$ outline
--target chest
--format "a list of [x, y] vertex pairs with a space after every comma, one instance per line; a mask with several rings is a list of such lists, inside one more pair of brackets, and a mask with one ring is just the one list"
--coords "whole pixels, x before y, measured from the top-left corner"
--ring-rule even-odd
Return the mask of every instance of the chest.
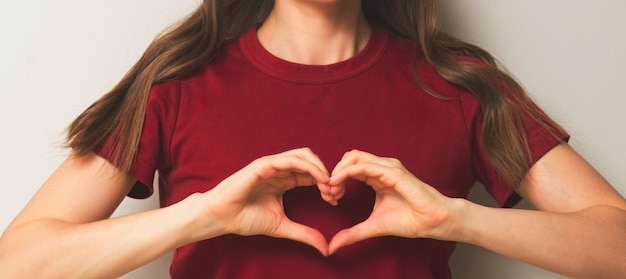
[[241, 83], [231, 83], [226, 87], [217, 82], [192, 90], [185, 91], [183, 87], [179, 114], [171, 145], [173, 168], [164, 175], [168, 205], [194, 192], [206, 191], [256, 158], [300, 147], [308, 147], [318, 154], [328, 169], [332, 169], [345, 152], [356, 148], [380, 156], [397, 158], [416, 176], [449, 196], [464, 196], [474, 181], [471, 165], [470, 150], [463, 118], [457, 100], [446, 100], [434, 97], [421, 90], [416, 84], [402, 85], [364, 78], [328, 85], [304, 85], [262, 78], [242, 79]]

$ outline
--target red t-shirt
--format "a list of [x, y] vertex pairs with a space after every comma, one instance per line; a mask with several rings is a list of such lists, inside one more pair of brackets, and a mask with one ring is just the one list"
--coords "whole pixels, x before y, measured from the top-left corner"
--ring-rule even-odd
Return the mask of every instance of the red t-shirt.
[[[300, 147], [310, 147], [331, 170], [347, 150], [359, 149], [381, 156], [397, 158], [417, 177], [449, 197], [465, 197], [476, 181], [481, 181], [500, 205], [507, 206], [519, 202], [519, 197], [496, 174], [480, 145], [481, 117], [479, 105], [472, 95], [448, 83], [424, 60], [418, 60], [417, 73], [445, 98], [437, 98], [427, 93], [415, 82], [412, 56], [418, 47], [412, 42], [398, 37], [374, 25], [371, 38], [364, 50], [348, 60], [331, 65], [317, 66], [294, 64], [272, 56], [258, 42], [254, 28], [226, 47], [210, 64], [193, 75], [183, 79], [154, 85], [149, 100], [144, 127], [136, 162], [131, 172], [139, 181], [129, 195], [140, 198], [150, 196], [155, 171], [159, 171], [159, 193], [162, 206], [172, 205], [193, 193], [206, 191], [256, 158]], [[246, 237], [226, 235], [178, 248], [175, 253], [171, 272], [172, 278], [316, 278], [450, 278], [448, 263], [456, 243], [427, 239], [409, 239], [393, 237], [381, 237], [360, 242], [344, 248], [326, 259], [311, 247], [294, 241], [260, 236]], [[284, 200], [286, 214], [293, 220], [318, 229], [329, 239], [337, 232], [367, 218], [373, 206], [374, 194], [370, 187], [350, 180], [344, 197], [336, 208], [322, 201], [315, 187], [301, 187], [285, 193]], [[528, 131], [534, 157], [539, 158], [559, 142], [531, 122]]]

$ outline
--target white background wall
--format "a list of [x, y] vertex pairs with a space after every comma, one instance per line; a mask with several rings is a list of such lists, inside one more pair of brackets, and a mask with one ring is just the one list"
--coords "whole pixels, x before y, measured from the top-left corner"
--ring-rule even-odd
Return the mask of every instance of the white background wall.
[[[98, 1], [68, 0], [43, 1], [39, 0], [0, 1], [0, 175], [2, 179], [0, 199], [0, 231], [4, 229], [48, 176], [65, 157], [66, 151], [60, 148], [65, 127], [80, 112], [115, 83], [138, 57], [156, 34], [195, 7], [199, 0], [120, 0]], [[590, 161], [622, 194], [626, 194], [626, 149], [622, 148], [626, 137], [625, 87], [626, 65], [626, 2], [619, 0], [554, 0], [532, 1], [502, 0], [442, 0], [446, 29], [464, 39], [488, 49], [508, 67], [544, 109], [569, 129], [573, 137], [571, 144]], [[455, 278], [564, 278], [516, 261], [510, 260], [476, 247], [461, 244], [451, 263]], [[162, 259], [124, 278], [167, 278], [169, 254]], [[126, 199], [116, 214], [123, 214], [157, 207], [156, 198], [145, 201]], [[482, 203], [493, 204], [481, 189], [475, 189], [470, 198]]]

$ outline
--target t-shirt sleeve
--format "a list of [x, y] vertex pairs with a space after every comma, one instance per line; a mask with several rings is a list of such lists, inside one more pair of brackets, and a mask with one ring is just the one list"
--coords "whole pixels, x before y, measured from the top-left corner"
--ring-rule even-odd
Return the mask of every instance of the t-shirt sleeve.
[[[514, 188], [507, 184], [497, 172], [489, 160], [484, 149], [481, 136], [482, 128], [482, 115], [480, 106], [474, 97], [467, 93], [461, 93], [461, 101], [468, 127], [468, 132], [470, 139], [472, 151], [472, 161], [474, 169], [480, 183], [482, 183], [487, 191], [497, 202], [501, 207], [512, 207], [523, 199], [515, 192]], [[532, 158], [529, 162], [531, 166], [558, 144], [569, 140], [569, 135], [562, 133], [555, 134], [547, 130], [535, 120], [525, 116], [523, 120], [526, 133]]]
[[[153, 192], [153, 183], [156, 171], [160, 169], [167, 169], [170, 165], [169, 146], [176, 121], [179, 96], [179, 83], [174, 81], [163, 83], [155, 84], [150, 91], [139, 145], [135, 159], [129, 174], [138, 180], [128, 194], [129, 197], [142, 199], [151, 196]], [[109, 145], [106, 141], [100, 147], [95, 150], [96, 154], [112, 162]]]

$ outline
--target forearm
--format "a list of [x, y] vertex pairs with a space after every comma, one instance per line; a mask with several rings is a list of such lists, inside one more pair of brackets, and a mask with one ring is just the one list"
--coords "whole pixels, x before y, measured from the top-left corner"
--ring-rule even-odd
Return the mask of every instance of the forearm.
[[457, 210], [461, 226], [457, 227], [455, 240], [475, 244], [500, 254], [575, 278], [617, 278], [626, 274], [626, 211], [608, 206], [598, 206], [571, 213], [554, 213], [526, 210], [488, 208], [459, 199]]
[[188, 203], [184, 201], [174, 206], [86, 224], [71, 224], [56, 220], [47, 219], [33, 221], [6, 232], [0, 243], [0, 278], [115, 278], [152, 261], [172, 249], [198, 239], [199, 235], [193, 232], [194, 226], [191, 214], [187, 211]]

